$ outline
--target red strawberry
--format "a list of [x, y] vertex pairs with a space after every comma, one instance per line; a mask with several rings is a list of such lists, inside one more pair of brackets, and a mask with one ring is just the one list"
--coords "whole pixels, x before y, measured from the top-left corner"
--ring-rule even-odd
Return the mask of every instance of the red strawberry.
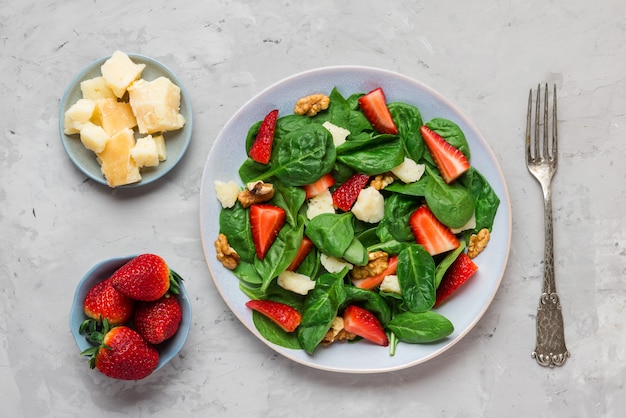
[[385, 134], [397, 134], [398, 130], [393, 120], [392, 116], [387, 107], [385, 95], [381, 88], [378, 88], [359, 98], [359, 103], [362, 111], [377, 132]]
[[310, 252], [314, 246], [312, 241], [304, 235], [297, 253], [295, 257], [287, 268], [286, 270], [293, 271], [297, 270], [297, 269], [307, 256]]
[[321, 177], [313, 183], [303, 186], [306, 193], [306, 199], [317, 196], [323, 193], [335, 184], [335, 180], [329, 172]]
[[356, 200], [360, 192], [368, 182], [370, 177], [369, 175], [355, 173], [332, 193], [333, 202], [335, 206], [344, 211], [348, 212]]
[[257, 255], [260, 260], [263, 260], [267, 252], [273, 243], [285, 222], [286, 216], [285, 210], [280, 207], [267, 204], [255, 204], [250, 207], [250, 220], [252, 236], [255, 246]]
[[99, 321], [106, 319], [112, 325], [120, 325], [128, 322], [132, 317], [135, 305], [135, 301], [117, 290], [112, 285], [112, 280], [109, 278], [94, 285], [86, 294], [83, 304], [83, 309], [86, 316], [92, 320]]
[[461, 253], [454, 262], [448, 269], [444, 275], [438, 288], [436, 294], [436, 301], [434, 306], [437, 306], [443, 302], [473, 275], [478, 269], [478, 267], [466, 253]]
[[159, 299], [169, 290], [173, 293], [178, 294], [178, 284], [182, 279], [177, 273], [170, 269], [164, 259], [157, 255], [153, 254], [141, 254], [128, 262], [117, 270], [111, 277], [113, 287], [130, 298], [141, 301], [153, 301]]
[[452, 182], [464, 173], [470, 168], [469, 162], [465, 156], [460, 150], [449, 143], [441, 136], [424, 125], [420, 128], [420, 132], [429, 151], [444, 180], [448, 184]]
[[345, 309], [343, 314], [344, 326], [346, 331], [357, 335], [381, 346], [388, 346], [389, 342], [386, 334], [381, 324], [374, 314], [369, 311], [354, 305], [350, 305]]
[[274, 109], [266, 115], [260, 127], [249, 153], [250, 157], [255, 161], [264, 164], [268, 164], [270, 159], [274, 137], [276, 124], [278, 116], [278, 110]]
[[397, 266], [397, 255], [389, 257], [388, 263], [388, 267], [380, 274], [362, 279], [354, 280], [352, 282], [354, 286], [364, 289], [372, 289], [380, 285], [386, 276], [395, 274]]
[[148, 342], [152, 344], [158, 344], [172, 337], [177, 331], [182, 318], [182, 310], [178, 299], [170, 293], [166, 293], [166, 295], [156, 301], [150, 302], [139, 302], [137, 306], [134, 318], [134, 329]]
[[109, 377], [126, 380], [137, 380], [145, 378], [153, 372], [158, 365], [159, 357], [158, 351], [144, 340], [136, 331], [127, 326], [117, 326], [110, 329], [106, 323], [102, 333], [91, 334], [91, 340], [99, 344], [82, 352], [82, 354], [91, 357], [89, 362], [91, 369], [96, 368], [101, 372]]
[[294, 308], [288, 305], [278, 302], [267, 300], [251, 300], [246, 303], [247, 307], [256, 311], [264, 315], [273, 321], [284, 330], [287, 332], [292, 332], [300, 325], [301, 319], [301, 314]]
[[423, 246], [429, 254], [434, 255], [449, 251], [457, 248], [460, 244], [456, 236], [451, 232], [450, 228], [440, 222], [434, 215], [427, 206], [423, 205], [414, 211], [409, 218], [409, 224], [417, 243]]

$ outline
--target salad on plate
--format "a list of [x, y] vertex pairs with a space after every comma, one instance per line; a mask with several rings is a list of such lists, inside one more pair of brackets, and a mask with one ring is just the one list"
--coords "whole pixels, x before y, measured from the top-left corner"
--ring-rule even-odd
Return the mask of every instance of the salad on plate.
[[443, 340], [454, 332], [454, 324], [436, 309], [444, 303], [454, 303], [454, 297], [480, 268], [480, 252], [487, 246], [500, 200], [486, 178], [471, 163], [471, 153], [463, 130], [452, 120], [437, 117], [424, 122], [419, 107], [403, 102], [387, 102], [383, 88], [347, 95], [335, 88], [327, 94], [314, 93], [294, 102], [294, 113], [281, 115], [276, 108], [249, 128], [245, 143], [246, 159], [238, 169], [239, 179], [215, 180], [216, 195], [221, 204], [218, 235], [214, 244], [218, 260], [238, 278], [241, 291], [250, 299], [245, 305], [252, 310], [254, 326], [265, 339], [276, 345], [313, 354], [316, 350], [331, 349], [333, 344], [358, 341], [388, 347], [390, 355], [395, 355], [399, 343], [426, 344]]

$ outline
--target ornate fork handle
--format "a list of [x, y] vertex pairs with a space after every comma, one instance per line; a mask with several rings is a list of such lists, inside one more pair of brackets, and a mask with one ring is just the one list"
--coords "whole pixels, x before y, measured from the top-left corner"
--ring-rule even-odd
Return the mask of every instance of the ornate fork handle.
[[563, 318], [559, 297], [556, 291], [554, 269], [553, 236], [552, 207], [550, 185], [543, 186], [544, 197], [544, 211], [545, 233], [543, 293], [540, 298], [536, 321], [536, 347], [531, 356], [541, 365], [552, 367], [562, 365], [570, 355], [565, 342]]

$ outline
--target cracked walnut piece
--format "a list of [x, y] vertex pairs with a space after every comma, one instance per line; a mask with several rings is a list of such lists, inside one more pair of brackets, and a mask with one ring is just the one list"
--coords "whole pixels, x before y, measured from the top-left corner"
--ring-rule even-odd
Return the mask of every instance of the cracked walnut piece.
[[472, 234], [469, 240], [468, 249], [468, 255], [470, 258], [474, 258], [480, 254], [485, 248], [490, 239], [490, 233], [487, 228], [483, 228], [476, 234]]
[[259, 181], [257, 182], [248, 183], [247, 188], [239, 193], [237, 198], [243, 207], [247, 208], [254, 204], [258, 203], [262, 203], [268, 201], [272, 199], [274, 195], [274, 189], [272, 184]]
[[328, 108], [330, 101], [329, 97], [323, 94], [314, 94], [305, 97], [298, 100], [294, 108], [294, 113], [298, 115], [315, 116], [319, 112]]
[[356, 334], [351, 333], [345, 330], [344, 325], [344, 321], [342, 317], [335, 317], [328, 332], [326, 334], [321, 342], [324, 345], [328, 345], [334, 342], [338, 342], [352, 340], [356, 338]]
[[237, 253], [229, 244], [226, 235], [220, 233], [217, 239], [214, 244], [216, 249], [217, 255], [217, 259], [227, 268], [231, 270], [235, 269], [239, 263], [240, 257]]
[[359, 280], [378, 275], [384, 271], [388, 268], [388, 261], [389, 257], [388, 253], [381, 251], [376, 251], [368, 254], [368, 264], [364, 266], [354, 266], [350, 274], [353, 280]]
[[370, 186], [377, 190], [381, 190], [383, 189], [394, 182], [394, 176], [387, 173], [386, 174], [382, 174], [375, 176], [375, 178], [370, 182]]

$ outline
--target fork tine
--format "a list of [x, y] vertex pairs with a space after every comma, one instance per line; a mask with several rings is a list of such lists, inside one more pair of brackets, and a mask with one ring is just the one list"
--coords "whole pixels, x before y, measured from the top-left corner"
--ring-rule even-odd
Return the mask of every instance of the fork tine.
[[549, 116], [548, 95], [549, 91], [548, 90], [548, 85], [546, 82], [545, 86], [544, 97], [544, 110], [543, 141], [543, 153], [542, 158], [548, 159], [550, 158], [549, 147], [549, 132], [548, 128], [549, 124]]
[[540, 132], [539, 128], [540, 126], [540, 99], [541, 95], [540, 84], [538, 84], [536, 100], [535, 117], [535, 125], [534, 140], [533, 138], [534, 144], [534, 158], [536, 159], [540, 158], [539, 152]]
[[526, 128], [526, 160], [529, 161], [531, 160], [531, 131], [532, 109], [532, 89], [530, 89], [528, 99], [527, 121]]
[[552, 152], [551, 159], [556, 163], [558, 156], [558, 146], [557, 123], [557, 97], [556, 84], [554, 84], [553, 91], [553, 112], [552, 141]]

